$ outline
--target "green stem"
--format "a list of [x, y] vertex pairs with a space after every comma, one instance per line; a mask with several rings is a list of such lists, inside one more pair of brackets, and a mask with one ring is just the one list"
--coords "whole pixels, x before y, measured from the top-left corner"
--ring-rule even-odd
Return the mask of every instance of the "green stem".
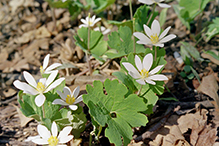
[[99, 129], [99, 131], [97, 135], [98, 140], [99, 140], [99, 136], [100, 136], [102, 130], [102, 126], [100, 126]]
[[[135, 31], [135, 18], [133, 18], [133, 14], [132, 5], [132, 0], [129, 0], [129, 5], [130, 13], [130, 17], [132, 21], [133, 27], [132, 25], [133, 29], [133, 34]], [[132, 35], [133, 39], [133, 52], [136, 53], [136, 48], [135, 41], [135, 37], [133, 36]]]
[[143, 86], [142, 84], [137, 94], [139, 96], [141, 92]]
[[43, 116], [44, 119], [45, 117], [45, 112], [44, 103], [42, 106]]
[[132, 4], [132, 0], [129, 0], [129, 3], [130, 15], [131, 20], [133, 20], [133, 15]]
[[92, 142], [92, 134], [90, 132], [89, 142], [89, 146], [91, 146]]
[[[88, 25], [88, 51], [84, 54], [86, 54], [87, 62], [90, 75], [92, 75], [92, 71], [90, 59], [90, 25]], [[89, 19], [88, 20], [88, 24], [90, 24], [89, 20], [90, 22], [90, 12], [88, 17]]]
[[155, 57], [154, 61], [156, 61], [157, 57], [157, 47], [155, 46], [154, 50], [155, 48]]
[[148, 26], [152, 18], [157, 4], [155, 3], [153, 8], [152, 11], [152, 12], [148, 20], [147, 24]]

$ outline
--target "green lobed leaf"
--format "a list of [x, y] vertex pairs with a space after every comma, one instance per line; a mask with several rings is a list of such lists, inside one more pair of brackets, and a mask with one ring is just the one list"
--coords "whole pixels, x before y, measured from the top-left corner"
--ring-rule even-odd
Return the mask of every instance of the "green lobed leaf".
[[123, 26], [128, 26], [133, 32], [133, 27], [132, 20], [128, 20], [124, 22], [122, 21], [123, 22], [113, 20], [109, 20], [108, 23], [111, 24], [118, 26], [118, 27]]
[[107, 8], [107, 7], [115, 2], [115, 0], [94, 0], [94, 2], [96, 6], [94, 9], [94, 12], [99, 13]]
[[[146, 5], [142, 5], [144, 6], [140, 6], [136, 11], [134, 15], [135, 21], [135, 30], [139, 32], [145, 31], [144, 30], [143, 26], [144, 24], [150, 27], [152, 23], [156, 16], [158, 16], [158, 12], [156, 11], [154, 11], [153, 16], [151, 10], [150, 12], [150, 7]], [[150, 17], [151, 17], [150, 22], [148, 22]]]
[[[133, 47], [132, 32], [130, 28], [126, 26], [123, 27], [121, 26], [118, 31], [119, 32], [112, 32], [109, 36], [108, 44], [110, 48], [115, 49], [117, 52], [115, 54], [111, 53], [106, 53], [107, 56], [112, 59], [115, 58], [123, 56], [133, 52]], [[141, 53], [145, 51], [144, 45], [136, 44], [136, 53]]]
[[[83, 100], [85, 104], [89, 106], [89, 112], [95, 121], [103, 127], [107, 126], [105, 131], [105, 135], [109, 138], [110, 142], [115, 144], [116, 146], [120, 146], [124, 144], [125, 146], [129, 143], [132, 138], [133, 133], [131, 127], [136, 127], [144, 125], [148, 122], [146, 116], [140, 113], [141, 111], [145, 111], [147, 108], [141, 98], [134, 94], [129, 95], [127, 98], [123, 98], [128, 91], [127, 88], [116, 80], [110, 81], [109, 79], [105, 79], [104, 85], [99, 81], [93, 81], [93, 88], [90, 84], [86, 86], [86, 90], [88, 94], [83, 95]], [[103, 94], [103, 88], [105, 88], [107, 95]], [[122, 142], [121, 136], [124, 140]]]

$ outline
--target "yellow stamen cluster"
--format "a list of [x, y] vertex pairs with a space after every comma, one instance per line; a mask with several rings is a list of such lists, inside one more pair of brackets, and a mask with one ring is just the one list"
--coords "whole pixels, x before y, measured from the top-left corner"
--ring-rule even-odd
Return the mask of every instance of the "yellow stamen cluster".
[[157, 33], [150, 36], [150, 41], [151, 39], [152, 44], [154, 44], [158, 43], [159, 39], [157, 34]]
[[58, 140], [56, 136], [54, 137], [55, 136], [51, 136], [48, 140], [49, 146], [56, 146], [58, 144]]
[[72, 105], [75, 101], [75, 97], [70, 95], [67, 95], [66, 102], [67, 103], [70, 105]]
[[37, 88], [36, 89], [39, 93], [43, 93], [45, 90], [46, 89], [43, 83], [42, 82], [38, 82], [37, 84]]
[[142, 79], [143, 77], [143, 79], [148, 77], [149, 75], [149, 71], [145, 70], [147, 69], [142, 69], [140, 73], [141, 77]]

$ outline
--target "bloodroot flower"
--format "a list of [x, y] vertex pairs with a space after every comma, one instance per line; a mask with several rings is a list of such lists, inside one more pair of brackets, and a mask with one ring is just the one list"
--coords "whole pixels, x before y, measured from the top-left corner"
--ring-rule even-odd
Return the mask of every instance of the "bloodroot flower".
[[168, 8], [172, 6], [169, 5], [161, 3], [162, 2], [165, 0], [139, 0], [139, 2], [149, 5], [151, 5], [155, 3], [159, 5], [159, 6], [163, 8]]
[[72, 129], [72, 127], [70, 126], [65, 127], [58, 135], [58, 130], [57, 126], [55, 122], [53, 122], [51, 128], [51, 132], [44, 126], [43, 125], [39, 125], [37, 126], [37, 130], [39, 134], [39, 136], [32, 139], [31, 141], [39, 145], [43, 145], [56, 146], [66, 146], [65, 143], [69, 142], [72, 138], [73, 140], [73, 135], [69, 135]]
[[167, 28], [160, 34], [160, 25], [158, 21], [156, 20], [155, 19], [152, 23], [151, 29], [147, 26], [145, 24], [143, 25], [145, 33], [146, 33], [146, 35], [140, 32], [136, 32], [132, 34], [139, 39], [137, 42], [139, 44], [152, 45], [156, 46], [163, 47], [165, 42], [167, 42], [176, 37], [176, 35], [172, 34], [171, 34], [167, 36], [166, 35], [170, 29], [171, 28], [170, 26]]
[[101, 20], [101, 18], [99, 18], [95, 19], [96, 16], [94, 15], [91, 19], [88, 15], [86, 18], [87, 19], [81, 19], [81, 22], [84, 24], [79, 25], [79, 28], [84, 27], [89, 27], [87, 26], [92, 27], [97, 23], [97, 22]]
[[37, 83], [31, 74], [25, 71], [23, 73], [25, 79], [29, 84], [22, 82], [21, 82], [18, 80], [14, 81], [13, 83], [15, 87], [19, 89], [24, 91], [24, 93], [27, 93], [33, 95], [37, 95], [35, 99], [35, 102], [38, 107], [42, 106], [45, 101], [46, 97], [45, 97], [44, 93], [46, 93], [57, 87], [60, 83], [66, 79], [64, 78], [60, 78], [56, 80], [55, 79], [58, 73], [57, 69], [56, 71], [54, 71], [49, 75], [48, 79], [44, 78], [39, 79], [39, 80]]
[[128, 70], [128, 74], [134, 78], [139, 84], [144, 85], [147, 83], [154, 85], [157, 84], [153, 81], [161, 81], [168, 80], [168, 79], [165, 75], [159, 74], [155, 74], [165, 65], [160, 65], [156, 67], [150, 71], [151, 67], [153, 63], [153, 55], [150, 53], [144, 57], [143, 62], [141, 62], [141, 60], [136, 54], [135, 57], [135, 64], [137, 68], [137, 69], [131, 64], [126, 62], [122, 63], [127, 70]]
[[49, 74], [54, 71], [56, 71], [54, 69], [62, 65], [63, 64], [57, 63], [55, 63], [51, 65], [48, 67], [47, 67], [49, 63], [49, 60], [50, 54], [47, 54], [44, 59], [43, 64], [44, 65], [40, 67], [40, 71], [42, 75], [44, 72], [45, 74]]
[[82, 96], [81, 94], [78, 98], [79, 90], [80, 92], [80, 88], [78, 85], [78, 88], [77, 86], [71, 94], [71, 90], [67, 87], [64, 87], [63, 92], [65, 93], [63, 93], [59, 91], [57, 91], [57, 92], [62, 99], [55, 99], [53, 102], [53, 104], [58, 104], [62, 105], [69, 106], [69, 108], [73, 110], [77, 110], [78, 106], [77, 108], [77, 105], [74, 105], [82, 101], [83, 99], [82, 100]]

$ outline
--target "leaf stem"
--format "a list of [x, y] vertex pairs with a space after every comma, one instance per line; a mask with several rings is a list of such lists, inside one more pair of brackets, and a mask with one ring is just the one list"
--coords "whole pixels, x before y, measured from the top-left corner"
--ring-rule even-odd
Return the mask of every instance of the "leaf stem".
[[90, 12], [88, 15], [88, 44], [87, 42], [88, 46], [87, 48], [88, 48], [87, 52], [85, 52], [88, 66], [89, 71], [90, 75], [92, 75], [92, 71], [90, 59]]
[[137, 94], [139, 96], [143, 86], [142, 84]]
[[[132, 24], [133, 30], [133, 34], [135, 31], [135, 18], [133, 18], [133, 14], [132, 5], [132, 0], [129, 0], [129, 5], [130, 13], [130, 17], [132, 21], [133, 26]], [[135, 38], [132, 34], [133, 40], [133, 52], [136, 53], [135, 39]]]
[[129, 0], [129, 3], [130, 15], [131, 20], [133, 20], [133, 15], [132, 4], [132, 0]]
[[148, 26], [152, 18], [157, 4], [155, 3], [153, 8], [152, 11], [152, 12], [148, 20], [147, 24]]
[[99, 139], [99, 137], [102, 131], [102, 126], [100, 126], [99, 129], [99, 131], [97, 135], [98, 141]]

